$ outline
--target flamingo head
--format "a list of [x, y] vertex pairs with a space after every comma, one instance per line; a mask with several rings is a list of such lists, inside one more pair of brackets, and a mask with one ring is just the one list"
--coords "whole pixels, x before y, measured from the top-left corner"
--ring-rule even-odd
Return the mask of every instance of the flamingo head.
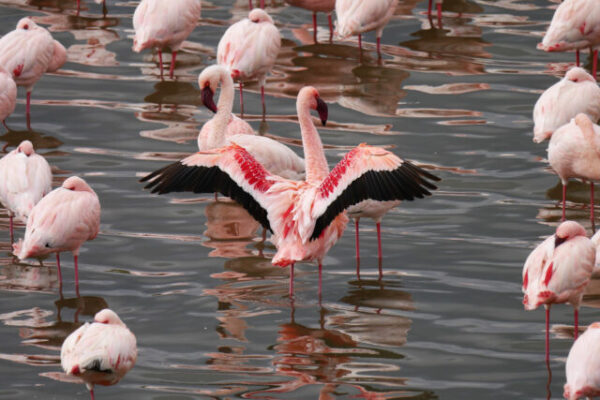
[[105, 324], [116, 325], [125, 325], [114, 311], [110, 309], [106, 308], [102, 310], [95, 314], [94, 318], [94, 322]]
[[575, 83], [588, 81], [593, 82], [595, 82], [595, 79], [581, 67], [573, 67], [565, 74], [565, 79]]
[[37, 28], [38, 26], [33, 20], [27, 17], [23, 17], [25, 18], [20, 19], [17, 24], [16, 29], [31, 30]]
[[319, 115], [321, 121], [324, 127], [328, 118], [328, 109], [327, 105], [321, 98], [317, 89], [311, 86], [307, 86], [302, 88], [298, 94], [297, 99], [297, 107], [307, 107], [310, 109], [316, 110]]
[[94, 193], [93, 192], [93, 191], [89, 185], [81, 178], [76, 176], [72, 176], [65, 180], [62, 185], [62, 188], [73, 191], [86, 191]]
[[34, 149], [32, 143], [28, 140], [23, 140], [19, 145], [16, 150], [17, 153], [22, 153], [26, 155], [28, 157], [34, 153]]
[[570, 239], [574, 238], [578, 236], [582, 236], [586, 237], [586, 232], [584, 228], [578, 223], [574, 221], [565, 221], [558, 226], [556, 231], [555, 238], [555, 249], [559, 246]]
[[233, 85], [233, 81], [227, 69], [218, 65], [212, 65], [203, 70], [198, 79], [198, 83], [201, 90], [201, 96], [202, 102], [207, 108], [216, 113], [217, 111], [217, 106], [215, 105], [213, 97], [220, 83], [228, 80], [231, 87]]
[[255, 23], [268, 22], [272, 24], [274, 24], [273, 20], [267, 12], [262, 9], [258, 8], [254, 8], [256, 9], [251, 10], [248, 16], [248, 18], [251, 22]]

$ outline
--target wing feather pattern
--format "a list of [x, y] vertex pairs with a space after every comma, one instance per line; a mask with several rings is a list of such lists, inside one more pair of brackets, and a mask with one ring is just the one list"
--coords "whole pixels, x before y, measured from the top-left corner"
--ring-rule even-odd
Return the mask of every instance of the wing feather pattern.
[[431, 195], [430, 190], [438, 189], [431, 181], [440, 181], [438, 177], [413, 164], [409, 161], [401, 159], [389, 152], [381, 148], [361, 144], [347, 154], [336, 166], [318, 188], [317, 195], [313, 209], [313, 216], [316, 220], [314, 230], [309, 240], [317, 239], [326, 227], [342, 212], [349, 207], [364, 200], [369, 199], [381, 201], [400, 200], [405, 200], [409, 201]]

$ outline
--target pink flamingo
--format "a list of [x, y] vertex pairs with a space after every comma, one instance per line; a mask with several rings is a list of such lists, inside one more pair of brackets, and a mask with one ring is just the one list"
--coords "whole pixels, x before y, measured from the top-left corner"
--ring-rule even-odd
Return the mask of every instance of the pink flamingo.
[[0, 66], [0, 119], [7, 130], [10, 130], [6, 124], [6, 119], [14, 110], [16, 105], [17, 89], [16, 84], [12, 78], [12, 75], [8, 73], [5, 69]]
[[551, 22], [542, 42], [538, 44], [538, 48], [548, 52], [576, 50], [576, 63], [578, 67], [580, 63], [579, 56], [579, 50], [583, 48], [590, 48], [590, 55], [593, 56], [593, 62], [592, 75], [596, 78], [597, 64], [597, 50], [591, 50], [595, 47], [600, 44], [600, 2], [593, 0], [565, 0], [559, 5], [554, 14]]
[[428, 14], [427, 14], [431, 22], [432, 8], [433, 2], [435, 1], [435, 6], [437, 11], [437, 15], [438, 25], [441, 29], [442, 25], [442, 8], [443, 0], [433, 0], [429, 0], [428, 5]]
[[20, 240], [13, 245], [14, 253], [22, 260], [31, 257], [41, 258], [51, 253], [56, 253], [59, 280], [62, 285], [59, 252], [71, 251], [74, 256], [76, 293], [79, 297], [78, 266], [78, 258], [79, 250], [83, 242], [94, 239], [98, 235], [100, 220], [100, 205], [98, 197], [91, 187], [82, 179], [76, 176], [72, 176], [64, 181], [62, 186], [52, 191], [35, 205], [28, 218], [24, 240]]
[[134, 365], [137, 359], [137, 348], [135, 335], [131, 332], [114, 311], [106, 308], [95, 314], [93, 323], [86, 323], [70, 334], [63, 343], [61, 350], [61, 366], [66, 373], [82, 379], [90, 392], [91, 399], [94, 400], [94, 384], [107, 386], [117, 384]]
[[600, 322], [596, 322], [591, 324], [588, 328], [573, 344], [569, 352], [565, 367], [567, 383], [564, 386], [564, 398], [570, 400], [576, 400], [583, 397], [590, 398], [600, 396]]
[[574, 221], [565, 221], [558, 226], [555, 234], [549, 237], [532, 251], [525, 262], [522, 273], [524, 298], [523, 303], [526, 310], [533, 310], [543, 304], [546, 309], [546, 361], [549, 361], [549, 322], [550, 308], [551, 304], [570, 303], [574, 308], [574, 334], [576, 339], [578, 335], [578, 311], [585, 287], [589, 282], [594, 267], [596, 250], [591, 240], [587, 238], [585, 230], [581, 225]]
[[25, 140], [15, 149], [0, 159], [0, 201], [9, 211], [10, 230], [11, 244], [14, 240], [13, 221], [13, 215], [25, 223], [34, 206], [47, 194], [52, 190], [52, 174], [50, 166], [44, 157], [35, 152], [32, 144], [29, 140]]
[[183, 42], [191, 33], [194, 29], [201, 13], [201, 0], [142, 0], [135, 10], [133, 18], [133, 26], [135, 30], [135, 36], [133, 42], [133, 51], [139, 52], [147, 48], [158, 48], [161, 80], [163, 76], [163, 69], [162, 50], [167, 47], [171, 49], [172, 55], [169, 76], [173, 78], [177, 54]]
[[555, 130], [566, 124], [579, 113], [585, 113], [594, 121], [600, 120], [600, 90], [595, 79], [583, 69], [579, 67], [573, 67], [566, 74], [564, 78], [547, 89], [538, 99], [533, 109], [534, 129], [534, 142], [539, 143], [549, 138]]
[[44, 73], [57, 71], [66, 62], [67, 54], [64, 46], [52, 38], [51, 34], [44, 28], [38, 25], [32, 20], [26, 17], [19, 20], [15, 29], [4, 36], [0, 39], [0, 66], [11, 73], [16, 85], [25, 87], [27, 91], [27, 97], [26, 112], [28, 129], [30, 129], [30, 99], [34, 84], [39, 80]]
[[323, 12], [327, 13], [328, 17], [328, 21], [330, 33], [329, 41], [331, 42], [333, 37], [333, 32], [332, 13], [335, 7], [335, 0], [286, 0], [287, 3], [293, 6], [303, 8], [312, 11], [313, 15], [313, 25], [314, 31], [313, 35], [315, 44], [317, 41], [317, 12]]
[[[213, 118], [204, 124], [198, 136], [198, 147], [200, 151], [223, 147], [234, 142], [244, 148], [271, 173], [290, 179], [302, 179], [304, 175], [304, 160], [293, 151], [283, 144], [267, 137], [257, 136], [248, 123], [238, 118], [231, 113], [234, 95], [233, 81], [227, 70], [223, 66], [215, 65], [206, 68], [199, 76], [199, 85], [202, 91], [202, 97], [204, 104], [216, 114]], [[220, 82], [221, 90], [218, 107], [214, 105], [213, 96]]]
[[398, 2], [398, 0], [372, 0], [368, 1], [356, 0], [336, 0], [335, 8], [337, 16], [337, 33], [342, 39], [353, 35], [358, 35], [359, 47], [362, 52], [362, 41], [361, 34], [375, 29], [377, 38], [377, 52], [380, 59], [381, 57], [381, 38], [384, 27], [389, 21], [393, 15]]
[[219, 42], [217, 50], [217, 63], [229, 69], [233, 78], [239, 80], [241, 113], [243, 116], [243, 82], [248, 80], [257, 79], [261, 89], [261, 98], [264, 116], [266, 110], [264, 92], [264, 86], [266, 82], [266, 74], [273, 68], [281, 46], [281, 39], [279, 31], [268, 13], [261, 9], [252, 9], [247, 18], [243, 19], [230, 26], [223, 35]]
[[569, 177], [590, 181], [590, 217], [593, 224], [594, 220], [594, 181], [600, 179], [600, 126], [593, 124], [587, 115], [580, 113], [572, 120], [555, 131], [550, 140], [548, 148], [548, 160], [552, 168], [560, 177], [563, 187], [562, 221], [565, 219], [566, 197], [566, 189]]
[[278, 250], [271, 263], [283, 267], [290, 266], [290, 278], [289, 293], [293, 296], [294, 264], [299, 261], [317, 259], [319, 266], [319, 295], [321, 291], [322, 261], [325, 255], [341, 236], [349, 220], [344, 210], [351, 205], [369, 198], [377, 200], [410, 200], [432, 194], [428, 191], [437, 188], [428, 180], [438, 180], [439, 178], [381, 148], [362, 144], [350, 151], [330, 173], [319, 135], [310, 116], [310, 110], [317, 110], [323, 123], [327, 117], [327, 107], [314, 87], [303, 87], [298, 95], [297, 107], [306, 163], [306, 179], [302, 181], [293, 181], [271, 174], [243, 148], [235, 144], [222, 148], [198, 153], [147, 175], [140, 181], [151, 181], [145, 188], [153, 188], [152, 192], [161, 194], [176, 191], [190, 191], [200, 193], [220, 192], [238, 202], [259, 222], [274, 233], [272, 240]]

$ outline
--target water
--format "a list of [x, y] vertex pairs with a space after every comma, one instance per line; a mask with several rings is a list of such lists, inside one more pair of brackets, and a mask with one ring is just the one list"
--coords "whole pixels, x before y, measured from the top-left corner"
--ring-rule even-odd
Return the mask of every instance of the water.
[[[552, 232], [560, 217], [560, 184], [545, 163], [546, 146], [533, 144], [531, 114], [535, 100], [573, 61], [573, 54], [546, 54], [535, 49], [556, 4], [545, 1], [445, 1], [444, 29], [431, 28], [425, 14], [426, 2], [403, 1], [383, 35], [384, 60], [377, 64], [372, 33], [367, 35], [361, 63], [355, 41], [327, 43], [326, 18], [319, 15], [321, 44], [313, 45], [309, 13], [277, 2], [269, 7], [285, 38], [278, 64], [266, 87], [268, 117], [263, 123], [257, 85], [250, 85], [245, 97], [247, 118], [254, 127], [300, 150], [294, 96], [302, 85], [315, 85], [330, 106], [330, 125], [320, 131], [332, 166], [346, 150], [361, 142], [389, 146], [400, 155], [435, 169], [443, 180], [433, 198], [405, 204], [391, 212], [383, 222], [384, 277], [379, 281], [374, 223], [368, 220], [361, 222], [361, 279], [357, 280], [353, 226], [325, 258], [322, 303], [317, 302], [317, 266], [307, 263], [297, 266], [295, 302], [287, 297], [288, 271], [269, 264], [275, 247], [261, 242], [261, 230], [241, 209], [210, 198], [179, 194], [156, 197], [142, 190], [138, 177], [195, 150], [195, 134], [211, 113], [200, 105], [197, 74], [214, 61], [216, 44], [227, 26], [247, 13], [246, 0], [203, 2], [203, 18], [178, 58], [177, 81], [159, 81], [155, 54], [131, 52], [131, 18], [136, 2], [107, 0], [108, 17], [102, 19], [102, 7], [87, 0], [80, 17], [75, 17], [75, 0], [0, 0], [1, 34], [12, 30], [20, 17], [30, 14], [68, 48], [69, 61], [58, 73], [43, 77], [33, 92], [32, 131], [25, 130], [24, 92], [20, 91], [18, 108], [8, 121], [11, 131], [0, 137], [12, 147], [27, 137], [47, 157], [55, 172], [55, 186], [72, 173], [83, 176], [98, 193], [102, 206], [101, 234], [83, 247], [80, 259], [81, 299], [74, 297], [72, 258], [64, 254], [64, 298], [59, 297], [54, 264], [16, 264], [9, 255], [7, 212], [0, 213], [0, 399], [87, 399], [85, 385], [68, 383], [60, 373], [59, 352], [63, 337], [106, 305], [114, 309], [138, 337], [139, 362], [117, 386], [96, 388], [97, 398], [143, 399], [240, 398], [263, 399], [437, 398], [452, 399], [561, 398], [565, 359], [572, 342], [558, 325], [573, 323], [570, 306], [552, 308], [551, 384], [544, 361], [544, 311], [526, 312], [522, 310], [520, 286], [522, 264], [533, 246]], [[587, 215], [588, 186], [570, 184], [568, 215], [591, 230]], [[594, 297], [581, 310], [582, 325], [595, 321]]]

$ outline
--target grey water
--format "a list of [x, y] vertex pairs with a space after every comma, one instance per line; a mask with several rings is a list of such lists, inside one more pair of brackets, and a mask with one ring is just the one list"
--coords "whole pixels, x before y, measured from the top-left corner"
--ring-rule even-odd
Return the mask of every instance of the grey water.
[[[266, 2], [283, 36], [282, 52], [266, 86], [267, 116], [262, 121], [259, 89], [255, 82], [247, 85], [244, 117], [258, 130], [301, 151], [294, 96], [303, 85], [315, 85], [329, 106], [330, 123], [320, 131], [331, 167], [350, 148], [362, 142], [383, 146], [432, 170], [443, 179], [433, 197], [403, 204], [387, 215], [382, 224], [383, 249], [382, 278], [379, 274], [375, 224], [361, 219], [361, 275], [357, 277], [353, 223], [324, 260], [323, 299], [318, 302], [316, 265], [304, 262], [296, 267], [296, 299], [288, 298], [288, 270], [270, 265], [275, 246], [262, 240], [262, 230], [242, 209], [224, 199], [189, 194], [151, 195], [136, 181], [146, 173], [195, 151], [197, 131], [212, 115], [200, 103], [197, 74], [215, 61], [216, 44], [228, 25], [248, 14], [248, 1], [203, 1], [202, 19], [177, 58], [176, 80], [159, 79], [156, 52], [132, 53], [134, 1], [108, 0], [105, 17], [101, 5], [86, 0], [78, 17], [75, 0], [1, 0], [0, 5], [0, 35], [12, 30], [22, 16], [32, 16], [68, 48], [68, 62], [56, 73], [44, 76], [33, 89], [32, 130], [26, 130], [24, 92], [21, 87], [16, 111], [7, 121], [10, 131], [0, 137], [9, 150], [23, 139], [30, 139], [53, 166], [56, 185], [74, 173], [85, 178], [99, 195], [102, 207], [101, 235], [84, 245], [80, 256], [80, 299], [75, 296], [72, 258], [63, 255], [63, 292], [59, 294], [55, 263], [16, 262], [10, 254], [7, 212], [0, 210], [0, 399], [88, 399], [86, 387], [61, 375], [59, 352], [64, 337], [104, 306], [114, 309], [138, 338], [138, 363], [117, 386], [96, 388], [96, 399], [507, 399], [562, 398], [565, 359], [571, 344], [572, 308], [553, 306], [550, 375], [544, 360], [544, 310], [524, 311], [521, 302], [521, 269], [526, 256], [543, 237], [552, 234], [560, 218], [560, 183], [546, 163], [546, 144], [532, 143], [532, 107], [540, 92], [555, 82], [574, 61], [574, 54], [548, 54], [535, 49], [557, 5], [546, 0], [444, 0], [443, 26], [426, 18], [427, 1], [402, 0], [383, 36], [383, 59], [378, 63], [373, 32], [365, 36], [362, 58], [355, 39], [329, 43], [325, 15], [319, 14], [319, 44], [312, 44], [311, 14], [278, 0]], [[569, 186], [568, 218], [581, 222], [590, 232], [587, 185], [575, 183]], [[583, 326], [599, 318], [593, 289], [579, 313]]]

